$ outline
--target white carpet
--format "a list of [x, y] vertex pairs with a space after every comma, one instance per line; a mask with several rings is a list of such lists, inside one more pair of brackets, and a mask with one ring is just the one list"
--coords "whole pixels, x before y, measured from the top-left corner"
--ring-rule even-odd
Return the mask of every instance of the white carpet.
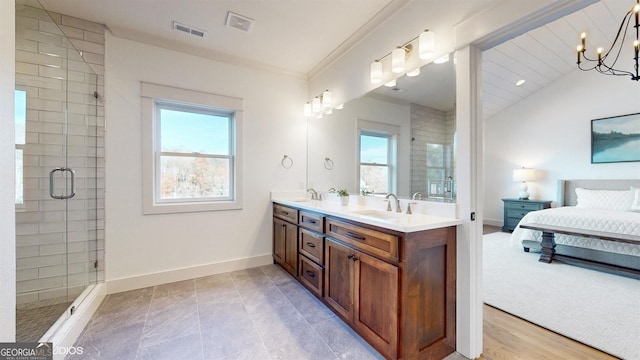
[[546, 264], [538, 261], [539, 253], [524, 253], [521, 247], [510, 247], [508, 233], [493, 233], [483, 236], [484, 262], [484, 302], [490, 305], [618, 357], [629, 360], [640, 360], [640, 280], [637, 280], [559, 263]]

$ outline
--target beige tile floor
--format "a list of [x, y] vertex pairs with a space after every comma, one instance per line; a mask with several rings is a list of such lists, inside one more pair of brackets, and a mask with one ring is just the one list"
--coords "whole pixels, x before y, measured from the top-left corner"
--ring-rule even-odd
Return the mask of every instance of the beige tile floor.
[[[104, 300], [75, 345], [83, 347], [83, 355], [71, 359], [234, 359], [319, 359], [384, 359], [381, 355], [366, 343], [317, 299], [277, 265], [254, 268], [110, 295]], [[465, 359], [456, 354], [447, 359]]]
[[290, 276], [276, 265], [255, 268], [110, 295], [104, 301], [76, 343], [83, 348], [83, 355], [73, 359], [304, 359], [382, 359], [382, 357]]

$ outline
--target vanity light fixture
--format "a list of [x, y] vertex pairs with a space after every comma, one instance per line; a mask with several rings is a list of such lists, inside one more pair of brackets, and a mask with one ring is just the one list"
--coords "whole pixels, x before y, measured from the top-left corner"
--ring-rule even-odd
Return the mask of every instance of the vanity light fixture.
[[[581, 33], [581, 44], [577, 46], [577, 65], [580, 70], [586, 71], [595, 70], [602, 74], [620, 76], [630, 76], [631, 80], [640, 81], [639, 64], [640, 42], [640, 0], [637, 0], [636, 5], [631, 8], [623, 18], [615, 38], [609, 49], [605, 53], [603, 48], [597, 48], [597, 59], [589, 58], [585, 55], [586, 47], [586, 32]], [[623, 48], [631, 22], [633, 16], [635, 24], [630, 26], [635, 29], [635, 38], [632, 44], [634, 57], [633, 70], [629, 71], [616, 69], [614, 68]], [[611, 54], [611, 60], [609, 64], [605, 63]], [[583, 61], [590, 65], [583, 68]]]
[[304, 108], [304, 116], [309, 117], [316, 116], [316, 118], [321, 118], [323, 112], [327, 114], [331, 114], [332, 104], [332, 94], [329, 90], [325, 90], [321, 95], [315, 96], [312, 100], [305, 103]]
[[412, 43], [417, 40], [418, 52], [419, 58], [424, 60], [432, 58], [435, 53], [435, 34], [427, 29], [422, 32], [422, 33], [398, 47], [391, 52], [372, 62], [370, 66], [370, 82], [373, 84], [380, 84], [383, 80], [383, 66], [382, 62], [386, 57], [391, 57], [391, 72], [395, 74], [402, 74], [405, 70], [406, 59], [410, 56], [414, 46]]
[[396, 79], [392, 79], [391, 81], [385, 83], [384, 85], [387, 87], [395, 87], [396, 85]]
[[337, 105], [336, 105], [334, 109], [339, 110], [343, 109], [344, 105], [345, 104], [339, 104]]

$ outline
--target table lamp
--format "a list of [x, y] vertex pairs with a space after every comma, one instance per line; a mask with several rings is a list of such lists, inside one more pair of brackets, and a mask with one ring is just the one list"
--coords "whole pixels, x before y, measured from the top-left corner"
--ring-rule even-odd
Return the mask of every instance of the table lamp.
[[528, 187], [526, 182], [535, 180], [535, 169], [524, 168], [513, 170], [513, 181], [517, 181], [521, 182], [519, 189], [518, 200], [528, 200], [529, 198]]

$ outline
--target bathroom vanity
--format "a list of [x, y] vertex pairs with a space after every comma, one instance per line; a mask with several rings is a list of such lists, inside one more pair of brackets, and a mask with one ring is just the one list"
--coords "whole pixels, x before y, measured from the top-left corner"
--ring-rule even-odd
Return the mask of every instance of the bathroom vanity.
[[461, 220], [418, 214], [409, 214], [390, 212], [357, 205], [344, 206], [324, 201], [294, 201], [273, 199], [273, 259], [307, 288], [384, 356], [389, 359], [440, 359], [455, 351], [456, 337], [456, 226]]

